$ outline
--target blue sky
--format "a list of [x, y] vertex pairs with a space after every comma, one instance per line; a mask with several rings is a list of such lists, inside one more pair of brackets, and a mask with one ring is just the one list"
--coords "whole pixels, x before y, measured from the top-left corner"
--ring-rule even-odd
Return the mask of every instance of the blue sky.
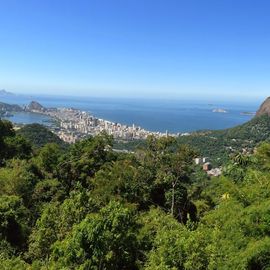
[[269, 95], [270, 81], [270, 1], [230, 0], [99, 0], [90, 1], [73, 0], [0, 0], [0, 88], [20, 93], [37, 93], [93, 96], [154, 97], [169, 98], [197, 97], [242, 98], [261, 98]]

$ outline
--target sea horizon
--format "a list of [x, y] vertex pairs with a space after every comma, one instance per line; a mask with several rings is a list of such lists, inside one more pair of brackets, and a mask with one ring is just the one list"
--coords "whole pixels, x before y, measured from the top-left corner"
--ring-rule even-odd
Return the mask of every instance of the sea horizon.
[[[249, 121], [254, 115], [244, 115], [240, 113], [247, 112], [255, 113], [261, 102], [258, 100], [251, 101], [227, 100], [218, 100], [210, 99], [204, 100], [172, 99], [144, 98], [133, 98], [89, 97], [54, 95], [37, 95], [15, 94], [13, 95], [6, 95], [0, 96], [0, 101], [11, 104], [26, 105], [34, 100], [46, 107], [70, 107], [88, 112], [98, 118], [104, 119], [109, 121], [128, 125], [130, 126], [134, 124], [150, 131], [177, 133], [192, 132], [200, 130], [214, 130], [230, 128]], [[32, 119], [27, 114], [27, 120], [22, 115], [9, 119], [14, 122], [24, 123], [39, 122], [36, 116]], [[216, 109], [221, 109], [226, 111], [226, 113], [212, 111]]]

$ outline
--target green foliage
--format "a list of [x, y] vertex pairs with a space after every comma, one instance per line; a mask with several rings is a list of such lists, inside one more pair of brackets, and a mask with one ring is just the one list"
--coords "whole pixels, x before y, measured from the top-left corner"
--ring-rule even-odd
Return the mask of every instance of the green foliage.
[[55, 241], [64, 239], [67, 234], [72, 228], [74, 224], [78, 223], [85, 218], [86, 215], [94, 210], [95, 208], [94, 204], [90, 198], [89, 192], [81, 188], [80, 189], [72, 191], [69, 198], [64, 200], [61, 204], [56, 200], [45, 206], [42, 212], [41, 216], [37, 221], [35, 227], [34, 227], [30, 236], [30, 241], [28, 257], [32, 259], [44, 259], [49, 256], [51, 246]]
[[[243, 151], [252, 151], [259, 144], [264, 141], [270, 142], [270, 117], [263, 115], [262, 116], [256, 117], [244, 124], [233, 128], [222, 130], [209, 130], [194, 132], [187, 136], [182, 136], [177, 138], [177, 143], [180, 144], [188, 145], [197, 151], [202, 156], [210, 158], [213, 165], [216, 166], [222, 166], [230, 160], [230, 156]], [[147, 146], [147, 142], [144, 140], [137, 140], [139, 141], [121, 142], [116, 142], [114, 146], [116, 149], [134, 151], [137, 149], [143, 149]]]
[[218, 166], [223, 165], [229, 160], [231, 154], [234, 154], [240, 152], [244, 149], [247, 151], [251, 151], [255, 147], [262, 141], [270, 141], [270, 118], [266, 115], [261, 116], [253, 118], [252, 120], [242, 125], [232, 128], [224, 130], [212, 131], [205, 131], [194, 133], [189, 136], [185, 136], [179, 137], [178, 142], [182, 144], [186, 144], [190, 145], [199, 152], [203, 156], [210, 157], [213, 164]]
[[99, 214], [89, 214], [82, 222], [75, 226], [71, 234], [63, 241], [55, 245], [53, 252], [53, 260], [55, 261], [58, 268], [81, 269], [136, 269], [135, 263], [136, 261], [136, 248], [137, 244], [136, 237], [136, 220], [134, 211], [132, 208], [126, 207], [116, 202], [110, 202], [107, 206], [102, 209]]
[[265, 142], [264, 142], [259, 145], [259, 146], [256, 150], [255, 158], [256, 160], [263, 169], [269, 170], [270, 168], [270, 144]]
[[28, 227], [28, 223], [29, 213], [25, 207], [24, 207], [20, 198], [16, 196], [12, 196], [2, 195], [0, 198], [0, 241], [7, 241], [12, 247], [17, 248], [21, 248], [25, 246], [26, 242], [26, 238]]
[[112, 143], [112, 137], [111, 137], [104, 133], [95, 137], [91, 137], [83, 141], [78, 142], [71, 147], [67, 153], [67, 154], [63, 156], [59, 163], [57, 167], [57, 176], [62, 182], [65, 186], [68, 191], [75, 186], [77, 182], [80, 182], [84, 187], [89, 185], [90, 178], [94, 176], [97, 171], [106, 163], [111, 161], [115, 159], [115, 155], [113, 153], [111, 149]]
[[39, 179], [38, 178], [37, 171], [34, 165], [24, 160], [13, 160], [7, 164], [9, 165], [4, 168], [0, 168], [0, 184], [1, 182], [0, 190], [0, 194], [4, 195], [4, 194], [20, 196], [22, 198], [25, 205], [28, 206], [31, 204], [31, 197], [35, 186]]
[[172, 217], [157, 209], [153, 209], [148, 213], [143, 215], [141, 221], [144, 225], [140, 232], [140, 239], [145, 246], [146, 254], [146, 265], [145, 269], [149, 270], [160, 269], [207, 269], [207, 265], [211, 264], [212, 249], [206, 249], [211, 242], [210, 235], [210, 230], [206, 229], [202, 230], [193, 230], [193, 224], [191, 223], [187, 226], [180, 224]]
[[[105, 133], [77, 143], [66, 149], [55, 143], [46, 144], [32, 151], [31, 146], [21, 137], [16, 136], [11, 124], [0, 120], [0, 158], [1, 162], [0, 175], [0, 261], [1, 269], [76, 269], [179, 270], [226, 270], [230, 269], [245, 270], [259, 270], [270, 269], [270, 144], [259, 140], [269, 138], [269, 119], [263, 116], [237, 128], [223, 131], [205, 132], [178, 139], [167, 137], [159, 139], [151, 136], [133, 153], [117, 153], [112, 150], [113, 139]], [[194, 165], [193, 159], [198, 153], [184, 144], [189, 142], [205, 155], [220, 157], [217, 163], [222, 163], [223, 176], [210, 178], [200, 167]]]
[[6, 137], [13, 137], [15, 135], [15, 131], [13, 129], [12, 123], [8, 121], [4, 120], [0, 120], [0, 138], [2, 139]]
[[14, 104], [9, 104], [2, 102], [0, 102], [0, 111], [9, 112], [18, 112], [23, 111], [23, 108], [18, 105]]
[[29, 158], [31, 155], [32, 150], [31, 146], [25, 139], [20, 136], [15, 136], [15, 132], [11, 123], [11, 122], [3, 120], [4, 121], [0, 120], [0, 167], [5, 161], [6, 160], [12, 158]]
[[62, 153], [60, 146], [54, 143], [49, 143], [45, 145], [39, 150], [39, 151], [38, 155], [36, 159], [39, 167], [45, 174], [52, 175], [56, 173], [55, 170], [58, 164], [59, 164], [59, 160]]
[[61, 201], [65, 198], [66, 194], [64, 188], [60, 182], [56, 179], [46, 179], [37, 183], [32, 193], [32, 197], [31, 200], [36, 210], [35, 211], [38, 216], [41, 212], [43, 208], [47, 203]]
[[146, 141], [142, 139], [141, 140], [137, 139], [135, 140], [128, 141], [126, 140], [115, 140], [113, 144], [113, 148], [122, 151], [120, 150], [134, 151], [136, 149], [141, 149], [146, 147]]
[[21, 159], [28, 159], [31, 157], [32, 153], [32, 147], [31, 145], [26, 139], [19, 135], [16, 135], [16, 136], [5, 139], [6, 149], [6, 158], [13, 158], [15, 157]]
[[0, 261], [1, 269], [6, 270], [28, 270], [29, 268], [29, 267], [26, 263], [26, 262], [21, 259], [22, 258], [16, 257], [12, 257], [7, 259], [5, 258], [1, 258], [0, 256]]
[[34, 147], [38, 148], [43, 146], [49, 143], [53, 143], [57, 144], [61, 147], [65, 148], [66, 144], [56, 135], [44, 126], [39, 124], [28, 124], [30, 125], [26, 125], [17, 131], [17, 135], [18, 134], [25, 138], [30, 142], [31, 142]]

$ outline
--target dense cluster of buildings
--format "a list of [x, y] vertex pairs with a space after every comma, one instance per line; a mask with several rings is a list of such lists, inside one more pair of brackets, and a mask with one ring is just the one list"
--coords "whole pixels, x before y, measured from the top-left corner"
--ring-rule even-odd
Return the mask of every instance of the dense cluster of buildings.
[[111, 135], [116, 139], [130, 140], [139, 139], [145, 139], [148, 135], [153, 135], [157, 137], [168, 136], [179, 136], [179, 134], [171, 134], [158, 132], [154, 132], [148, 131], [138, 126], [134, 125], [130, 126], [118, 123], [111, 122], [106, 120], [97, 118], [91, 115], [87, 112], [76, 109], [70, 108], [54, 108], [46, 109], [40, 105], [35, 104], [31, 108], [32, 113], [33, 112], [45, 114], [56, 120], [57, 124], [54, 129], [54, 132], [63, 140], [69, 143], [73, 143], [80, 139], [84, 138], [90, 135], [94, 136], [104, 131]]

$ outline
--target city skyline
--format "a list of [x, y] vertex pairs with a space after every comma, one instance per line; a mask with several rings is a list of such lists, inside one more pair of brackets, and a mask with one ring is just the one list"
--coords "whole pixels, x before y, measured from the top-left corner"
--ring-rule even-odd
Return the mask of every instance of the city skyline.
[[202, 97], [231, 98], [265, 98], [268, 94], [270, 83], [269, 75], [270, 67], [270, 35], [268, 10], [270, 5], [267, 1], [245, 1], [241, 0], [237, 1], [163, 1], [75, 1], [18, 1], [1, 1], [0, 6], [2, 11], [0, 19], [0, 57], [1, 61], [0, 72], [0, 87], [16, 93], [74, 95], [81, 96], [126, 97], [194, 98]]

